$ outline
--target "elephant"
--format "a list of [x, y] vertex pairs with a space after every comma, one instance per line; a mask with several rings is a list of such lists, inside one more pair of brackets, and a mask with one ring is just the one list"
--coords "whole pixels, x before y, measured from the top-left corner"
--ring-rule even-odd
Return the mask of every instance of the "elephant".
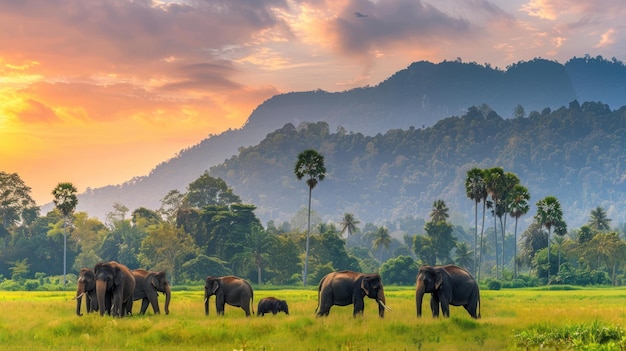
[[[112, 306], [112, 312], [113, 316], [121, 318], [128, 313], [132, 313], [133, 295], [136, 283], [134, 277], [129, 269], [124, 265], [114, 261], [97, 263], [94, 268], [96, 280], [96, 293], [99, 306]], [[104, 315], [106, 308], [100, 308], [100, 316]]]
[[425, 265], [421, 267], [416, 277], [416, 296], [417, 316], [421, 318], [422, 308], [422, 301], [424, 293], [431, 293], [431, 299], [430, 304], [433, 317], [439, 317], [439, 306], [441, 306], [442, 313], [444, 317], [449, 317], [449, 305], [458, 306], [463, 306], [468, 312], [472, 318], [476, 319], [480, 318], [480, 295], [478, 285], [470, 273], [464, 269], [454, 265], [434, 266]]
[[385, 296], [381, 276], [378, 274], [367, 274], [351, 271], [338, 271], [330, 273], [323, 277], [318, 286], [318, 306], [316, 309], [317, 316], [328, 316], [330, 309], [333, 305], [344, 306], [354, 304], [353, 317], [363, 313], [364, 307], [364, 296], [377, 300], [379, 312], [379, 316], [383, 319], [385, 309], [391, 310], [385, 304]]
[[284, 312], [289, 315], [288, 305], [286, 301], [278, 299], [274, 297], [267, 297], [260, 300], [257, 307], [257, 316], [264, 316], [265, 313], [271, 313], [275, 315], [280, 312]]
[[[251, 305], [253, 302], [253, 290], [251, 286], [246, 280], [233, 276], [223, 276], [219, 277], [207, 276], [205, 282], [205, 296], [204, 301], [205, 315], [209, 315], [209, 300], [211, 296], [216, 295], [216, 309], [218, 315], [224, 315], [224, 304], [242, 308], [246, 314], [246, 318], [251, 316]], [[254, 311], [252, 307], [252, 315]]]
[[169, 306], [171, 298], [171, 294], [169, 282], [167, 280], [165, 271], [150, 271], [143, 269], [136, 269], [131, 271], [136, 283], [133, 295], [133, 300], [142, 300], [140, 314], [144, 315], [150, 303], [153, 309], [154, 314], [160, 314], [158, 299], [158, 292], [161, 292], [165, 294], [165, 301], [164, 310], [166, 315], [169, 314]]
[[73, 298], [77, 300], [76, 309], [76, 313], [78, 316], [82, 316], [81, 309], [82, 301], [82, 297], [85, 296], [86, 302], [86, 307], [87, 313], [95, 312], [98, 311], [98, 305], [96, 293], [96, 284], [95, 275], [93, 270], [89, 268], [82, 268], [79, 274], [77, 282], [77, 292], [75, 298]]

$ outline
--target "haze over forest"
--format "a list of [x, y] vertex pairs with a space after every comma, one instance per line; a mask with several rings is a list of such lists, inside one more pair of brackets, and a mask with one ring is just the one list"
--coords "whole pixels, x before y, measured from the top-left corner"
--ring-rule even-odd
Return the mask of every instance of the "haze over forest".
[[116, 202], [133, 209], [142, 206], [158, 210], [162, 198], [173, 188], [185, 192], [186, 186], [207, 170], [213, 177], [221, 177], [243, 201], [257, 206], [255, 212], [262, 222], [290, 220], [307, 201], [308, 188], [292, 174], [297, 154], [306, 148], [314, 148], [324, 155], [328, 176], [313, 191], [313, 209], [324, 220], [339, 221], [344, 212], [351, 212], [362, 222], [386, 223], [408, 216], [426, 217], [434, 200], [443, 199], [456, 217], [473, 224], [473, 204], [465, 195], [464, 182], [467, 170], [473, 167], [487, 168], [501, 166], [507, 172], [516, 173], [532, 195], [531, 204], [548, 195], [554, 195], [561, 201], [568, 226], [582, 225], [592, 208], [603, 206], [616, 225], [626, 221], [626, 194], [623, 190], [626, 179], [626, 94], [626, 66], [614, 59], [584, 57], [572, 59], [564, 64], [541, 59], [516, 63], [503, 70], [457, 60], [438, 63], [416, 62], [377, 85], [336, 93], [320, 91], [296, 92], [274, 96], [254, 109], [244, 127], [211, 136], [155, 167], [149, 175], [137, 177], [123, 184], [88, 190], [79, 196], [78, 210], [103, 219]]

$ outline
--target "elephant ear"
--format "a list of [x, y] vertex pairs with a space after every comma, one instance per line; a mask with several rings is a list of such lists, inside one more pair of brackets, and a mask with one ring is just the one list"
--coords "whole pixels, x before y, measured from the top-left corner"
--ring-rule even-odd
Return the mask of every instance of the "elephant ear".
[[115, 266], [114, 269], [114, 282], [116, 285], [120, 285], [122, 284], [124, 275], [122, 270], [117, 266]]
[[157, 275], [151, 274], [150, 277], [150, 283], [154, 288], [158, 288], [159, 284], [159, 277]]
[[361, 288], [365, 293], [365, 294], [369, 296], [369, 282], [365, 276], [361, 279]]
[[439, 270], [436, 274], [435, 289], [438, 290], [443, 283], [443, 272]]
[[219, 283], [216, 279], [215, 281], [213, 281], [211, 289], [211, 293], [214, 294], [215, 294], [218, 289], [220, 284]]

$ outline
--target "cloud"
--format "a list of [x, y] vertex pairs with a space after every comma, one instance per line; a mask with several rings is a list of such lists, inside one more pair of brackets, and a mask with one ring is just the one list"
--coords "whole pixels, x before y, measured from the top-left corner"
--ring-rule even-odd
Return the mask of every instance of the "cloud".
[[615, 43], [614, 34], [615, 36], [615, 29], [609, 29], [604, 33], [602, 34], [599, 42], [595, 45], [594, 44], [594, 48], [601, 48], [612, 45]]

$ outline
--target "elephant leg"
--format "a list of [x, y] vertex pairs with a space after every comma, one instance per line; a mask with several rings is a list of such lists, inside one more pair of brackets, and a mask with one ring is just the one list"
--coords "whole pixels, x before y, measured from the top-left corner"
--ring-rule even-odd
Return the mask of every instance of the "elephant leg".
[[441, 308], [443, 317], [449, 317], [449, 305], [448, 301], [445, 300], [441, 300]]
[[430, 305], [433, 317], [439, 317], [439, 304], [440, 304], [438, 296], [437, 296], [433, 294], [430, 301]]
[[355, 300], [353, 306], [354, 304], [353, 316], [355, 317], [359, 314], [363, 314], [364, 308], [364, 301], [362, 297], [357, 297]]
[[145, 314], [145, 313], [147, 309], [149, 304], [149, 300], [147, 298], [143, 298], [142, 301], [141, 307], [140, 309], [140, 313], [141, 315]]

